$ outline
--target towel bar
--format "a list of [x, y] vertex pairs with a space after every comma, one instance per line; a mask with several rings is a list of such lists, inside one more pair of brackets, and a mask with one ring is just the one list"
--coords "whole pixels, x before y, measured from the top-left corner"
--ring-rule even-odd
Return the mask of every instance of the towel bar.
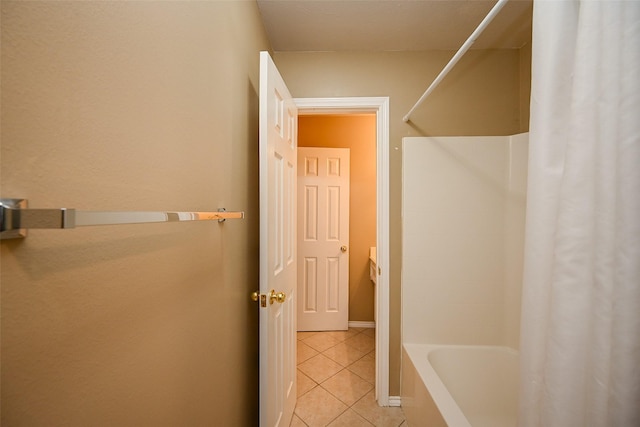
[[47, 229], [66, 229], [87, 226], [91, 226], [164, 222], [203, 221], [217, 220], [222, 223], [227, 219], [244, 219], [244, 212], [227, 212], [223, 207], [216, 212], [130, 211], [83, 211], [67, 208], [45, 209], [27, 209], [28, 204], [26, 199], [0, 199], [0, 240], [26, 237], [26, 230], [30, 228]]

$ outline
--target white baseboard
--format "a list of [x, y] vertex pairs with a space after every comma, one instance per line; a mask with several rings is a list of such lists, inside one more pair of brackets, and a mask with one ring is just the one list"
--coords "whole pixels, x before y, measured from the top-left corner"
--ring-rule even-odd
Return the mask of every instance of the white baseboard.
[[400, 407], [401, 405], [401, 397], [399, 396], [389, 396], [389, 406], [392, 407]]
[[353, 328], [374, 328], [376, 327], [375, 322], [371, 321], [349, 321], [348, 323], [348, 327]]

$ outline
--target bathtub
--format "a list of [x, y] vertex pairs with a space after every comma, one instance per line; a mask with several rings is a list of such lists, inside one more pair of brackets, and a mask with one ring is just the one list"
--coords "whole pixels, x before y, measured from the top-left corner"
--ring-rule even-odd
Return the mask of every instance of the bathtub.
[[402, 356], [402, 386], [401, 401], [409, 427], [427, 426], [432, 427], [513, 427], [517, 425], [518, 363], [518, 352], [507, 347], [489, 346], [453, 346], [414, 344], [404, 344]]

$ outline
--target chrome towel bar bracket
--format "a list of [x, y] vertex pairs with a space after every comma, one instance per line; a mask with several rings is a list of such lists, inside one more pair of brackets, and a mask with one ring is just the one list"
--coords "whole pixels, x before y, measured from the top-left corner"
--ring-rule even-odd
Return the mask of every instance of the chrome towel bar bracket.
[[26, 237], [26, 232], [28, 228], [49, 229], [66, 229], [87, 226], [151, 223], [158, 222], [207, 221], [216, 220], [223, 222], [227, 219], [244, 219], [244, 212], [227, 212], [223, 207], [216, 212], [130, 211], [80, 211], [68, 208], [44, 209], [30, 209], [26, 199], [0, 199], [0, 240]]

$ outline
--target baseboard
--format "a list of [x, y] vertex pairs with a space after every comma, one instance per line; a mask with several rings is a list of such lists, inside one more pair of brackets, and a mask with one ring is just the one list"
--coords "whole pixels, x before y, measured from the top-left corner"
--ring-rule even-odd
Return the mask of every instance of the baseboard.
[[348, 327], [351, 328], [374, 328], [376, 327], [375, 322], [371, 321], [349, 321], [348, 323]]
[[389, 400], [388, 402], [390, 407], [400, 407], [401, 405], [401, 397], [399, 396], [389, 396]]

